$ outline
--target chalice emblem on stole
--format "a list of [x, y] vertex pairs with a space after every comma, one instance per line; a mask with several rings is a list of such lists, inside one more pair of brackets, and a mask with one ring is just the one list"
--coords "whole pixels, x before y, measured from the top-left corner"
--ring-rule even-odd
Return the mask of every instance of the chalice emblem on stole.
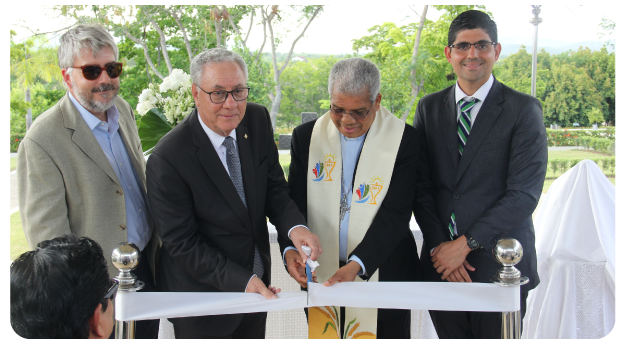
[[323, 162], [325, 170], [327, 171], [325, 180], [323, 181], [332, 181], [332, 179], [331, 174], [336, 164], [335, 157], [331, 154], [329, 154], [324, 157], [327, 160]]
[[370, 187], [372, 198], [369, 203], [370, 204], [376, 205], [376, 198], [378, 194], [382, 191], [383, 187], [383, 181], [381, 177], [377, 177], [372, 179], [370, 186], [369, 184]]

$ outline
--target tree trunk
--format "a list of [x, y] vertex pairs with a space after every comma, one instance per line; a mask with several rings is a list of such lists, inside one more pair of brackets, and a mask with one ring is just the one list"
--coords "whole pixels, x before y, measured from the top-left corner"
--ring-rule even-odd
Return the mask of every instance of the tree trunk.
[[215, 21], [216, 33], [216, 46], [219, 48], [223, 47], [222, 46], [222, 24], [220, 19], [219, 19]]
[[160, 79], [164, 79], [163, 75], [158, 71], [151, 59], [148, 52], [148, 48], [146, 43], [142, 40], [135, 37], [129, 32], [125, 29], [123, 31], [125, 36], [130, 39], [137, 44], [141, 45], [143, 48], [145, 58], [147, 63], [150, 68]]
[[[26, 121], [26, 131], [28, 131], [32, 123], [32, 107], [29, 107], [27, 111], [27, 113], [25, 117]], [[25, 94], [26, 102], [30, 103], [31, 99], [31, 90], [29, 85], [26, 90], [26, 96]]]
[[282, 97], [282, 88], [280, 82], [278, 81], [275, 86], [275, 95], [273, 101], [272, 99], [272, 104], [270, 112], [270, 116], [272, 125], [272, 127], [275, 131], [277, 119], [277, 113], [278, 113]]
[[425, 5], [421, 16], [420, 21], [418, 28], [416, 32], [416, 36], [413, 50], [410, 75], [410, 80], [412, 89], [411, 96], [410, 104], [405, 111], [401, 119], [404, 123], [405, 122], [418, 94], [423, 86], [424, 78], [422, 77], [418, 86], [416, 76], [417, 64], [417, 59], [421, 34], [425, 22], [428, 5]]
[[152, 16], [150, 16], [150, 21], [153, 27], [157, 32], [159, 35], [160, 43], [161, 47], [161, 51], [167, 67], [169, 74], [171, 74], [173, 69], [172, 66], [167, 49], [167, 45], [165, 37], [165, 35], [162, 30], [156, 22]]
[[276, 55], [276, 46], [271, 22], [277, 12], [277, 6], [272, 8], [272, 13], [268, 16], [266, 15], [267, 20], [267, 25], [269, 29], [271, 42], [272, 55], [274, 75], [274, 80], [276, 84], [275, 88], [276, 94], [271, 106], [270, 116], [273, 129], [276, 127], [276, 118], [279, 110], [282, 97], [282, 93], [280, 79], [282, 73], [289, 64], [293, 51], [298, 40], [303, 37], [304, 34], [317, 14], [322, 10], [322, 6], [319, 6], [313, 14], [300, 34], [293, 42], [283, 66], [279, 69], [277, 64]]
[[189, 58], [190, 64], [194, 56], [189, 39], [186, 31], [183, 25], [180, 17], [176, 11], [171, 11], [170, 13], [176, 22], [181, 31], [186, 48]]

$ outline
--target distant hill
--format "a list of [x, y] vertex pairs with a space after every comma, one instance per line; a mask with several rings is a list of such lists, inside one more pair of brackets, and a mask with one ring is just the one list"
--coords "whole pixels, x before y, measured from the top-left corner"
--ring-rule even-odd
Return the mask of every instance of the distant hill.
[[[587, 47], [593, 50], [599, 50], [604, 46], [604, 42], [593, 41], [579, 42], [574, 43], [551, 40], [546, 40], [543, 42], [540, 41], [538, 48], [538, 52], [542, 49], [551, 54], [559, 54], [571, 50], [575, 51], [579, 49], [579, 47]], [[524, 45], [527, 52], [532, 53], [533, 45], [532, 47], [532, 42], [520, 43], [505, 43], [501, 42], [502, 49], [500, 57], [504, 57], [511, 54], [517, 53], [522, 45]], [[609, 49], [609, 52], [614, 52], [614, 49]], [[540, 45], [542, 43], [549, 44], [547, 45]]]

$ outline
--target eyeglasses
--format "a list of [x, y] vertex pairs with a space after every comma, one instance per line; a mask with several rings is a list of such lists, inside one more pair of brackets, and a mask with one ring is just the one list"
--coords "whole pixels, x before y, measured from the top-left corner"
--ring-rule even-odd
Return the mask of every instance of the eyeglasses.
[[70, 67], [73, 68], [78, 68], [82, 69], [82, 72], [85, 79], [90, 80], [94, 80], [98, 79], [102, 72], [102, 71], [106, 71], [106, 72], [111, 79], [117, 78], [121, 75], [122, 71], [123, 64], [119, 62], [111, 62], [102, 67], [98, 65], [88, 65], [77, 67]]
[[209, 95], [211, 102], [215, 104], [219, 104], [224, 103], [227, 99], [230, 93], [235, 101], [241, 101], [246, 100], [249, 94], [250, 87], [244, 87], [235, 89], [231, 91], [226, 91], [218, 90], [220, 91], [207, 92], [200, 87], [200, 86], [196, 84], [197, 87], [205, 93]]
[[473, 45], [478, 52], [486, 52], [490, 50], [492, 45], [493, 46], [494, 46], [498, 43], [494, 42], [484, 41], [480, 41], [472, 44], [468, 43], [462, 43], [450, 45], [451, 46], [448, 47], [457, 49], [460, 52], [467, 52], [469, 51], [471, 46]]
[[111, 285], [109, 288], [106, 295], [104, 296], [104, 300], [109, 299], [113, 302], [114, 299], [119, 286], [119, 282], [117, 280], [111, 279], [109, 280], [111, 284]]
[[339, 117], [343, 117], [343, 113], [350, 115], [353, 119], [358, 120], [358, 119], [363, 120], [368, 114], [372, 107], [374, 103], [372, 103], [372, 104], [368, 110], [364, 112], [365, 111], [358, 111], [346, 112], [345, 109], [337, 108], [333, 108], [331, 104], [330, 109], [330, 110], [333, 115]]

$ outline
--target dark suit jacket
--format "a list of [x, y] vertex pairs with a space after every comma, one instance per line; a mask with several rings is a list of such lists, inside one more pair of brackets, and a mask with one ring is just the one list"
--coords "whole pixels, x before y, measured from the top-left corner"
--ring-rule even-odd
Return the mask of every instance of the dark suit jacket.
[[[441, 275], [436, 273], [430, 260], [429, 251], [444, 241], [450, 240], [447, 226], [453, 209], [456, 215], [458, 235], [469, 234], [484, 248], [469, 253], [467, 260], [477, 271], [468, 273], [474, 282], [489, 282], [501, 265], [494, 260], [492, 250], [499, 238], [513, 237], [522, 244], [524, 252], [523, 259], [515, 266], [531, 280], [522, 289], [522, 293], [532, 289], [539, 283], [537, 271], [534, 228], [531, 216], [538, 203], [544, 181], [547, 163], [547, 141], [540, 102], [535, 98], [516, 91], [495, 81], [479, 112], [472, 128], [461, 159], [458, 154], [455, 85], [426, 96], [419, 101], [415, 115], [414, 124], [422, 141], [420, 153], [421, 168], [428, 177], [417, 190], [414, 213], [425, 238], [422, 253], [422, 261], [427, 277], [433, 280], [440, 280]], [[440, 226], [420, 222], [420, 215], [431, 210], [434, 201]], [[429, 195], [428, 190], [435, 191]]]
[[[417, 139], [415, 130], [410, 126], [406, 124], [398, 152], [388, 152], [396, 155], [393, 174], [389, 184], [389, 189], [377, 214], [362, 241], [348, 256], [355, 255], [362, 261], [369, 276], [379, 269], [379, 281], [418, 281], [423, 279], [414, 237], [409, 227], [409, 223], [412, 211], [411, 202], [413, 198], [415, 186], [415, 175], [417, 168]], [[315, 121], [311, 121], [297, 127], [293, 130], [291, 145], [291, 162], [288, 179], [291, 197], [296, 203], [301, 213], [307, 216], [307, 178], [309, 151], [311, 136]], [[282, 252], [291, 242], [279, 239]], [[388, 310], [379, 313], [379, 318], [385, 318], [393, 315], [387, 314]]]
[[[196, 109], [159, 141], [150, 157], [147, 166], [147, 188], [156, 228], [163, 242], [163, 251], [160, 262], [161, 290], [176, 292], [244, 292], [251, 277], [255, 244], [259, 250], [266, 270], [262, 279], [269, 286], [271, 273], [270, 250], [266, 215], [275, 226], [280, 236], [287, 237], [287, 231], [294, 226], [306, 223], [289, 196], [283, 171], [278, 161], [278, 152], [274, 142], [269, 114], [263, 106], [248, 102], [245, 115], [236, 130], [247, 208], [243, 203], [207, 135], [201, 126]], [[173, 323], [189, 332], [214, 336], [224, 336], [232, 333], [242, 319], [242, 314], [172, 319]]]

